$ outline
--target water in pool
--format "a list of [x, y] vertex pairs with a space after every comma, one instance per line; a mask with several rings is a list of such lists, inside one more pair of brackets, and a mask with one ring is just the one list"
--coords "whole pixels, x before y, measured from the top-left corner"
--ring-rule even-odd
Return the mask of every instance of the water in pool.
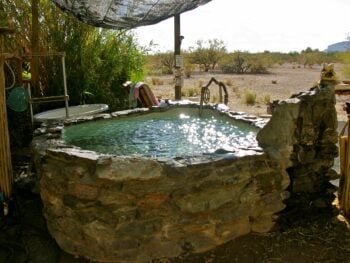
[[200, 118], [197, 110], [180, 110], [178, 109], [169, 111], [165, 113], [153, 113], [140, 116], [132, 116], [116, 118], [116, 119], [85, 123], [66, 127], [63, 132], [63, 138], [66, 143], [81, 147], [82, 149], [91, 150], [102, 153], [118, 155], [130, 155], [137, 154], [149, 157], [171, 157], [198, 156], [213, 153], [219, 149], [233, 150], [241, 148], [257, 147], [256, 135], [259, 129], [251, 125], [241, 122], [233, 120], [226, 116], [222, 116], [213, 111], [205, 111]]

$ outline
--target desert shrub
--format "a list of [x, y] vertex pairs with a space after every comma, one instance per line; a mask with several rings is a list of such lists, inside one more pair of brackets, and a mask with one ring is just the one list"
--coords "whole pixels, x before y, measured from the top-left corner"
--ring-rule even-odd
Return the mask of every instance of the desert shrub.
[[181, 94], [186, 97], [192, 97], [200, 95], [200, 90], [198, 88], [192, 87], [194, 88], [190, 88], [182, 89], [182, 90]]
[[225, 82], [226, 85], [229, 86], [233, 86], [233, 81], [231, 79], [227, 79]]
[[194, 69], [194, 65], [188, 62], [186, 62], [184, 68], [184, 73], [187, 78], [190, 78]]
[[191, 63], [200, 65], [204, 70], [206, 72], [207, 72], [211, 69], [215, 69], [219, 62], [225, 54], [226, 52], [226, 48], [224, 43], [222, 40], [214, 39], [207, 40], [209, 41], [198, 40], [195, 47], [191, 47], [190, 50], [189, 58]]
[[164, 81], [157, 77], [152, 77], [151, 81], [153, 85], [163, 85], [164, 83]]
[[189, 98], [190, 97], [191, 97], [199, 95], [200, 92], [199, 92], [197, 88], [188, 88], [187, 93]]
[[149, 74], [154, 75], [164, 75], [173, 74], [174, 64], [174, 55], [173, 53], [169, 51], [169, 52], [153, 54], [151, 55], [147, 55], [146, 60], [145, 68]]
[[251, 64], [249, 71], [250, 73], [255, 74], [264, 74], [268, 73], [267, 66], [263, 64], [263, 62], [256, 61], [256, 62]]
[[254, 105], [256, 102], [256, 93], [254, 91], [248, 90], [245, 93], [245, 103], [248, 105]]
[[237, 51], [226, 57], [225, 61], [221, 65], [221, 70], [225, 73], [247, 74], [245, 73], [259, 74], [268, 73], [267, 68], [271, 65], [266, 57], [261, 56], [256, 54], [251, 54], [247, 52], [243, 52]]
[[272, 80], [271, 83], [273, 84], [277, 84], [277, 80]]
[[266, 105], [270, 104], [271, 100], [271, 98], [269, 94], [266, 94], [263, 99], [264, 104]]
[[341, 55], [344, 65], [343, 68], [343, 73], [346, 78], [350, 79], [350, 51], [348, 51]]
[[219, 101], [218, 95], [213, 95], [211, 101], [213, 103], [218, 103]]
[[236, 73], [240, 74], [247, 73], [249, 69], [250, 65], [248, 64], [246, 59], [246, 55], [240, 52], [235, 52], [224, 62], [221, 64], [221, 68], [224, 73]]
[[204, 80], [199, 80], [198, 83], [198, 87], [202, 88], [200, 87], [204, 86], [204, 82], [205, 84]]

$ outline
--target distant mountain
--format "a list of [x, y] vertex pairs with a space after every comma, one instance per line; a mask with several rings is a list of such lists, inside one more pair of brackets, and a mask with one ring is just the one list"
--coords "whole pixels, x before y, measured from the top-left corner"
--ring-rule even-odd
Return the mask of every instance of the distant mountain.
[[328, 48], [324, 51], [327, 52], [344, 52], [350, 49], [350, 41], [341, 41], [343, 42], [339, 42], [328, 46]]

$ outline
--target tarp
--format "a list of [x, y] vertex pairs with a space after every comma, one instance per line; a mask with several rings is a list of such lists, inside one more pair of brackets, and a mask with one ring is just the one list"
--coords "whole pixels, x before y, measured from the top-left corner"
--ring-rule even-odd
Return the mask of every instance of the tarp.
[[180, 13], [194, 9], [211, 1], [212, 0], [53, 0], [54, 3], [63, 10], [72, 14], [84, 22], [97, 27], [120, 29], [128, 29], [146, 25], [154, 24]]

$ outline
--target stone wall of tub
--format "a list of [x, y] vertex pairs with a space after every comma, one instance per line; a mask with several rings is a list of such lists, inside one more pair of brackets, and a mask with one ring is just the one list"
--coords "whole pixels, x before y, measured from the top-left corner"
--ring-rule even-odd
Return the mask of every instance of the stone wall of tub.
[[337, 139], [338, 141], [337, 124], [337, 115], [335, 107], [336, 102], [334, 89], [335, 81], [331, 80], [326, 81], [322, 80], [320, 85], [313, 88], [309, 91], [294, 95], [289, 99], [278, 104], [269, 122], [259, 133], [257, 137], [260, 146], [268, 153], [270, 157], [280, 160], [280, 163], [285, 166], [291, 180], [288, 190], [292, 196], [285, 202], [290, 209], [304, 210], [313, 209], [332, 209], [332, 203], [335, 197], [334, 193], [338, 190], [330, 181], [340, 177], [332, 168], [334, 164], [334, 159], [338, 154]]
[[[258, 134], [258, 140], [264, 151], [258, 149], [246, 151], [242, 156], [229, 157], [226, 155], [201, 158], [161, 160], [137, 157], [126, 157], [103, 155], [66, 145], [60, 139], [61, 124], [41, 127], [33, 141], [34, 158], [40, 182], [40, 191], [49, 230], [61, 248], [70, 253], [98, 261], [109, 262], [148, 262], [152, 259], [177, 256], [183, 253], [206, 251], [237, 237], [252, 232], [267, 232], [271, 230], [277, 218], [276, 214], [284, 209], [287, 203], [293, 205], [306, 205], [308, 197], [312, 204], [327, 206], [331, 203], [330, 197], [334, 191], [327, 183], [335, 174], [331, 169], [333, 159], [336, 154], [336, 116], [334, 108], [334, 92], [332, 82], [320, 86], [311, 91], [296, 95], [289, 100], [279, 103], [271, 119]], [[225, 111], [232, 117], [263, 126], [264, 120], [239, 113]], [[128, 112], [101, 115], [89, 118], [112, 118]]]

